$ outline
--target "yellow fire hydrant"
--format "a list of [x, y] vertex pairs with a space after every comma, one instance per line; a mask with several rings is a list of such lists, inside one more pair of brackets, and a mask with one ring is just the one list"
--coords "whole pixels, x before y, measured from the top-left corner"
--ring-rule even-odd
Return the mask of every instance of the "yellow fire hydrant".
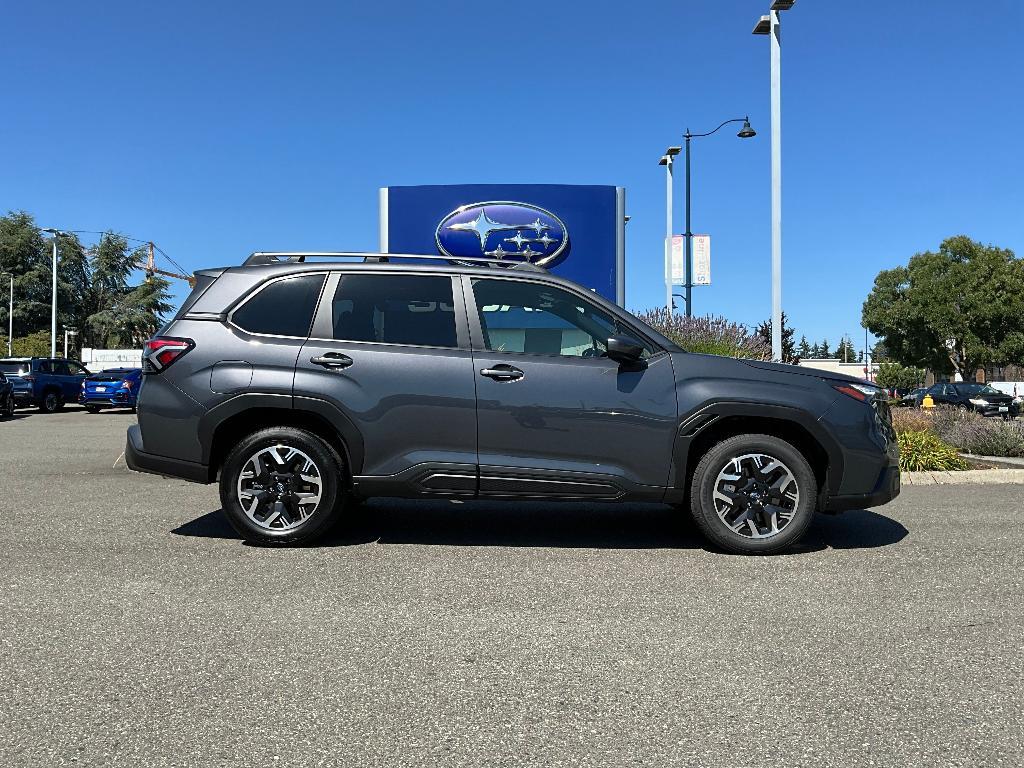
[[929, 394], [927, 394], [923, 397], [921, 406], [924, 408], [930, 408], [934, 407], [934, 402], [932, 396]]

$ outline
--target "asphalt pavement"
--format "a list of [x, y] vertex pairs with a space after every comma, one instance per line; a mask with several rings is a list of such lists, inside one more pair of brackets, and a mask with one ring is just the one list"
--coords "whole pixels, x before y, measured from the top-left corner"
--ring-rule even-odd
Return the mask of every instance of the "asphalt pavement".
[[130, 415], [72, 410], [51, 417], [25, 411], [0, 423], [0, 564], [0, 766], [674, 766], [1021, 765], [1024, 761], [1024, 679], [1021, 529], [1024, 493], [1019, 485], [913, 486], [887, 507], [818, 518], [803, 546], [788, 555], [751, 559], [709, 551], [679, 513], [661, 506], [566, 505], [380, 501], [364, 505], [324, 545], [287, 550], [245, 546], [221, 517], [215, 488], [128, 472], [119, 456]]

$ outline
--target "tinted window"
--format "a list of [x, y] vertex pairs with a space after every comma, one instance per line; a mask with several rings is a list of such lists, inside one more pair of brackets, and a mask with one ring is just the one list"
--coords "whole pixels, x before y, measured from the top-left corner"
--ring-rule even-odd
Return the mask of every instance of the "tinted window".
[[51, 364], [49, 360], [40, 360], [37, 365], [37, 369], [38, 373], [43, 373], [47, 374], [51, 373]]
[[[473, 280], [475, 298], [487, 349], [496, 351], [580, 357], [601, 357], [605, 352], [608, 337], [619, 333], [635, 338], [636, 333], [615, 317], [571, 293], [542, 284], [494, 279]], [[645, 349], [644, 356], [649, 355], [652, 350], [646, 343], [640, 342]]]
[[19, 361], [17, 362], [0, 362], [0, 370], [7, 374], [18, 375], [23, 375], [29, 373], [30, 363], [29, 361]]
[[67, 366], [69, 370], [71, 375], [87, 375], [89, 372], [81, 365], [75, 362], [71, 361], [67, 361]]
[[233, 313], [232, 320], [237, 326], [253, 333], [295, 337], [307, 337], [324, 278], [322, 274], [285, 278], [269, 284], [257, 293]]
[[54, 360], [52, 363], [53, 367], [53, 371], [56, 375], [60, 375], [64, 376], [69, 375], [69, 371], [68, 364], [63, 360]]
[[457, 338], [451, 277], [445, 276], [375, 275], [342, 275], [333, 300], [333, 318], [334, 338], [340, 340], [442, 347], [457, 347]]

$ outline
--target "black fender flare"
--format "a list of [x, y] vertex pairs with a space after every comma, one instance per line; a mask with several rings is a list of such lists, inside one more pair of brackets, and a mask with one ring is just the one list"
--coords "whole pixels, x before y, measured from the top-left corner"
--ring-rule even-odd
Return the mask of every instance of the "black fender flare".
[[681, 499], [688, 492], [686, 487], [691, 468], [690, 449], [696, 440], [724, 418], [737, 417], [765, 418], [795, 424], [809, 434], [823, 449], [828, 459], [828, 466], [825, 486], [819, 490], [819, 494], [834, 493], [839, 486], [844, 467], [844, 454], [838, 442], [810, 412], [796, 407], [747, 401], [720, 400], [703, 404], [680, 418], [674, 446], [672, 467], [669, 483], [669, 496]]
[[218, 428], [229, 419], [249, 410], [260, 409], [277, 409], [291, 413], [307, 413], [317, 417], [338, 434], [346, 452], [346, 458], [351, 474], [358, 474], [361, 470], [364, 457], [363, 437], [350, 418], [342, 411], [328, 401], [317, 398], [277, 394], [247, 392], [239, 394], [211, 408], [199, 420], [198, 433], [202, 451], [203, 464], [210, 464], [214, 436]]

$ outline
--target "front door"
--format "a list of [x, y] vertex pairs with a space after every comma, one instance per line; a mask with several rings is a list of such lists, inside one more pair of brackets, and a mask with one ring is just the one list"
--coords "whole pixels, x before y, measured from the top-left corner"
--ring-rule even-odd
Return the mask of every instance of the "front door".
[[335, 273], [330, 277], [310, 337], [299, 354], [294, 378], [294, 395], [297, 409], [309, 398], [328, 400], [340, 431], [345, 435], [352, 451], [356, 487], [367, 495], [416, 495], [422, 493], [473, 495], [476, 491], [476, 425], [475, 378], [460, 284], [449, 275], [402, 273], [390, 266], [385, 272]]
[[603, 355], [608, 337], [619, 332], [636, 335], [624, 322], [583, 295], [546, 284], [514, 278], [468, 278], [464, 279], [473, 337], [481, 495], [497, 496], [554, 496], [588, 498], [615, 498], [627, 495], [637, 498], [660, 499], [667, 484], [677, 421], [674, 375], [669, 355], [645, 341], [644, 367], [629, 371]]

